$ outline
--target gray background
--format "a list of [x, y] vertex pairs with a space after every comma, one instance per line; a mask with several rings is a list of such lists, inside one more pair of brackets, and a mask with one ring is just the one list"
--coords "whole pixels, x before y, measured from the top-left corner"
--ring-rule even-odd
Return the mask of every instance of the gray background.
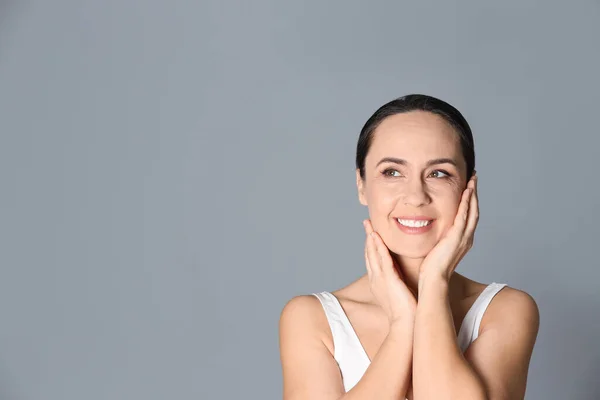
[[22, 400], [113, 399], [280, 399], [282, 387], [278, 347], [278, 318], [284, 303], [295, 295], [340, 288], [364, 273], [362, 220], [368, 213], [358, 202], [355, 185], [354, 152], [360, 128], [375, 109], [395, 97], [413, 92], [430, 94], [450, 102], [462, 111], [474, 129], [481, 210], [476, 244], [457, 271], [482, 282], [503, 282], [531, 293], [541, 310], [541, 328], [530, 369], [527, 399], [594, 399], [600, 397], [600, 330], [597, 258], [599, 188], [597, 172], [600, 47], [600, 3], [596, 1], [411, 2], [401, 1], [208, 1], [76, 0], [0, 1], [0, 318], [0, 399]]

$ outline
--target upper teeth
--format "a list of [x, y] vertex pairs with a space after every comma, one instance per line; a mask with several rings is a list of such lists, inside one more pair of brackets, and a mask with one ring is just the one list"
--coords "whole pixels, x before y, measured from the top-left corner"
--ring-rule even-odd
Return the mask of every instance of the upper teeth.
[[429, 220], [430, 221], [424, 220], [406, 220], [398, 219], [399, 223], [405, 226], [414, 227], [423, 227], [431, 223], [433, 221]]

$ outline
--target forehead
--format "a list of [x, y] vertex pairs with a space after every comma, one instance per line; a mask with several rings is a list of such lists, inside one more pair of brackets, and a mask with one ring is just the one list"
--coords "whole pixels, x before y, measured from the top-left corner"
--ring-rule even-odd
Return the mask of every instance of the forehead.
[[453, 127], [440, 116], [429, 112], [421, 111], [412, 111], [406, 113], [396, 114], [384, 119], [375, 130], [369, 153], [370, 158], [377, 160], [382, 157], [389, 156], [394, 156], [406, 159], [410, 163], [426, 162], [430, 159], [441, 157], [447, 157], [454, 158], [458, 162], [462, 161], [459, 137]]

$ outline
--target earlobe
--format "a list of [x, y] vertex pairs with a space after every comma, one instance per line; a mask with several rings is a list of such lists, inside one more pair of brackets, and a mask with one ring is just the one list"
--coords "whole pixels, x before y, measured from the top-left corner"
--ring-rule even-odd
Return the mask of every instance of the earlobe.
[[366, 199], [366, 197], [364, 193], [364, 182], [360, 175], [360, 171], [358, 168], [356, 171], [356, 181], [358, 193], [359, 202], [363, 205], [366, 206], [368, 205]]

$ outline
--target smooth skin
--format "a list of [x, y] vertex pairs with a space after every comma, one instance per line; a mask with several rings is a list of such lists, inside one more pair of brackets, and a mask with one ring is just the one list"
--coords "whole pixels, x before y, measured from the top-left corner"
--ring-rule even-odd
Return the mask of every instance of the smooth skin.
[[[349, 392], [345, 394], [339, 368], [334, 358], [333, 338], [320, 302], [313, 295], [297, 296], [286, 304], [280, 316], [280, 346], [285, 400], [314, 399], [470, 399], [524, 399], [528, 369], [539, 326], [539, 310], [533, 298], [522, 291], [507, 286], [496, 295], [483, 316], [478, 337], [463, 354], [457, 346], [456, 336], [464, 316], [486, 285], [469, 279], [454, 271], [471, 247], [479, 217], [476, 176], [464, 182], [465, 167], [456, 135], [445, 121], [433, 114], [417, 111], [389, 117], [380, 124], [365, 163], [366, 175], [364, 180], [356, 172], [360, 203], [368, 206], [371, 218], [364, 221], [366, 274], [346, 287], [332, 293], [339, 299], [371, 361], [363, 377]], [[431, 230], [423, 235], [407, 235], [396, 228], [394, 216], [426, 215], [436, 220]], [[378, 162], [385, 157], [403, 158], [405, 163]], [[429, 165], [428, 161], [442, 158], [454, 160], [450, 163]]]

